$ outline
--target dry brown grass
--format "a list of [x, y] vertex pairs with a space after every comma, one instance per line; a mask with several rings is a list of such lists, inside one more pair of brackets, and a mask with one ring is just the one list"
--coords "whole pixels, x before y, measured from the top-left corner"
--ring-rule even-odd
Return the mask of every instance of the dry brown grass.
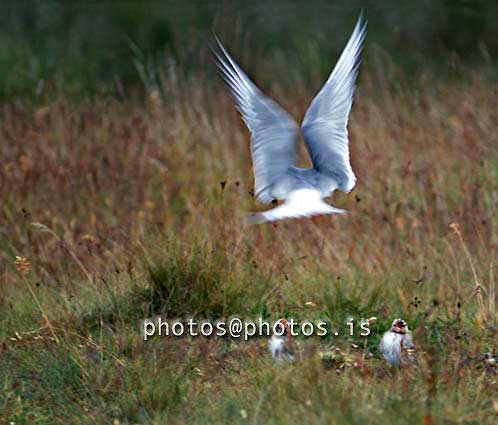
[[[334, 203], [353, 212], [345, 217], [321, 217], [253, 227], [244, 226], [243, 213], [258, 207], [251, 196], [252, 180], [247, 133], [224, 87], [203, 80], [180, 81], [176, 78], [164, 78], [162, 96], [156, 92], [124, 101], [96, 99], [76, 105], [63, 98], [38, 108], [16, 103], [2, 105], [0, 136], [0, 237], [2, 348], [0, 352], [10, 366], [26, 358], [19, 371], [12, 367], [2, 382], [6, 395], [3, 402], [12, 418], [26, 419], [30, 409], [38, 423], [54, 413], [38, 399], [16, 400], [21, 385], [40, 391], [39, 371], [29, 369], [40, 355], [36, 348], [18, 348], [10, 339], [15, 331], [27, 331], [45, 326], [44, 314], [61, 342], [51, 360], [56, 368], [64, 354], [75, 363], [70, 389], [88, 401], [74, 402], [74, 413], [102, 422], [113, 416], [124, 422], [172, 421], [180, 423], [188, 416], [197, 421], [246, 421], [260, 422], [285, 423], [301, 418], [308, 423], [353, 423], [369, 417], [375, 423], [408, 423], [425, 415], [436, 422], [484, 423], [493, 420], [492, 393], [497, 390], [496, 369], [483, 369], [480, 358], [484, 351], [496, 350], [497, 320], [496, 261], [498, 250], [498, 133], [497, 86], [477, 78], [468, 86], [425, 82], [395, 89], [366, 74], [360, 83], [350, 125], [352, 162], [359, 181], [353, 193], [334, 195]], [[134, 319], [148, 312], [139, 292], [149, 285], [147, 267], [158, 267], [172, 253], [186, 271], [193, 267], [195, 243], [206, 264], [216, 264], [207, 293], [194, 303], [188, 296], [180, 313], [283, 314], [341, 317], [352, 313], [380, 317], [370, 349], [393, 316], [403, 316], [416, 325], [415, 334], [425, 353], [416, 369], [392, 377], [379, 358], [360, 372], [352, 368], [340, 378], [311, 361], [294, 367], [291, 374], [276, 369], [248, 346], [228, 349], [222, 342], [193, 341], [182, 357], [174, 357], [179, 344], [164, 340], [142, 343]], [[301, 85], [291, 93], [273, 92], [297, 116], [302, 116], [312, 95]], [[25, 257], [31, 265], [27, 289], [14, 263], [16, 256]], [[413, 394], [413, 405], [397, 419], [398, 394]], [[306, 301], [317, 304], [316, 312], [305, 312]], [[188, 290], [199, 290], [197, 278], [193, 278]], [[224, 356], [235, 349], [239, 356], [228, 360]], [[61, 424], [72, 414], [54, 416]], [[270, 390], [274, 378], [283, 383]], [[31, 302], [31, 292], [42, 307]], [[335, 390], [335, 400], [326, 395]]]

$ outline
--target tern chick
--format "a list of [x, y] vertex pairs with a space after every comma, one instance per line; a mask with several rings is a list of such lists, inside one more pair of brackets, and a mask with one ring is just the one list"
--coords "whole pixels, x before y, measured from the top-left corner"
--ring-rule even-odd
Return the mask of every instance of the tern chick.
[[394, 320], [390, 329], [383, 336], [380, 343], [379, 348], [383, 355], [385, 360], [392, 365], [398, 366], [402, 365], [403, 366], [412, 363], [414, 359], [409, 356], [405, 355], [404, 350], [414, 348], [412, 332], [410, 331], [406, 322], [402, 319], [399, 318]]
[[290, 334], [288, 322], [284, 319], [282, 319], [277, 323], [278, 333], [273, 334], [270, 338], [269, 343], [269, 349], [273, 359], [279, 363], [286, 361], [287, 362], [294, 362], [294, 357], [290, 344], [291, 334]]

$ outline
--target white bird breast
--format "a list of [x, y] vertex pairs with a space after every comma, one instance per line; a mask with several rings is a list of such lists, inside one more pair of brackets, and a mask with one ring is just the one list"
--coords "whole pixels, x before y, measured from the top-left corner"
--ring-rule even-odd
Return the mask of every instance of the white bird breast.
[[381, 340], [379, 347], [384, 356], [385, 360], [391, 364], [399, 364], [401, 356], [401, 345], [403, 340], [403, 336], [404, 335], [390, 331], [384, 334]]
[[274, 335], [270, 338], [269, 343], [269, 349], [271, 354], [273, 358], [277, 358], [278, 356], [283, 354], [285, 350], [285, 343], [283, 338]]
[[383, 336], [380, 343], [379, 348], [383, 355], [386, 361], [391, 364], [396, 365], [400, 364], [401, 360], [401, 348], [414, 348], [412, 333], [408, 331], [407, 333], [403, 334], [398, 333], [391, 331], [387, 331]]

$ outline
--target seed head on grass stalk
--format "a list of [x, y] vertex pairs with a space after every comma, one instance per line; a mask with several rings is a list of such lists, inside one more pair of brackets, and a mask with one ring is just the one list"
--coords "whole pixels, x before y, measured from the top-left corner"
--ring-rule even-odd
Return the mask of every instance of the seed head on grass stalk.
[[25, 257], [20, 256], [16, 256], [14, 263], [16, 269], [22, 277], [23, 280], [36, 303], [48, 328], [49, 328], [55, 341], [59, 346], [59, 340], [49, 320], [47, 315], [42, 306], [37, 296], [33, 290], [27, 278], [31, 269], [30, 261]]
[[20, 256], [16, 256], [14, 264], [17, 271], [24, 279], [28, 276], [31, 269], [31, 265], [27, 258], [25, 257]]

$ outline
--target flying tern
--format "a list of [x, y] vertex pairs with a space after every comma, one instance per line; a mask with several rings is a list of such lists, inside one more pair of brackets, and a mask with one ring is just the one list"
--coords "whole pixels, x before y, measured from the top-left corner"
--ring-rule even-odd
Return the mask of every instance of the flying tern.
[[243, 71], [217, 39], [222, 54], [216, 54], [218, 66], [235, 99], [237, 108], [251, 133], [251, 150], [255, 180], [255, 188], [254, 192], [256, 199], [265, 204], [269, 204], [276, 200], [284, 203], [265, 212], [249, 214], [250, 223], [260, 223], [288, 218], [305, 217], [322, 214], [345, 213], [346, 211], [330, 205], [323, 200], [338, 189], [346, 193], [350, 192], [356, 184], [356, 178], [351, 167], [347, 126], [351, 108], [362, 48], [366, 33], [366, 23], [360, 15], [352, 34], [334, 69], [306, 112], [301, 128], [303, 139], [313, 164], [312, 168], [300, 168], [296, 166], [296, 151], [299, 128], [291, 116], [271, 99], [264, 95]]

